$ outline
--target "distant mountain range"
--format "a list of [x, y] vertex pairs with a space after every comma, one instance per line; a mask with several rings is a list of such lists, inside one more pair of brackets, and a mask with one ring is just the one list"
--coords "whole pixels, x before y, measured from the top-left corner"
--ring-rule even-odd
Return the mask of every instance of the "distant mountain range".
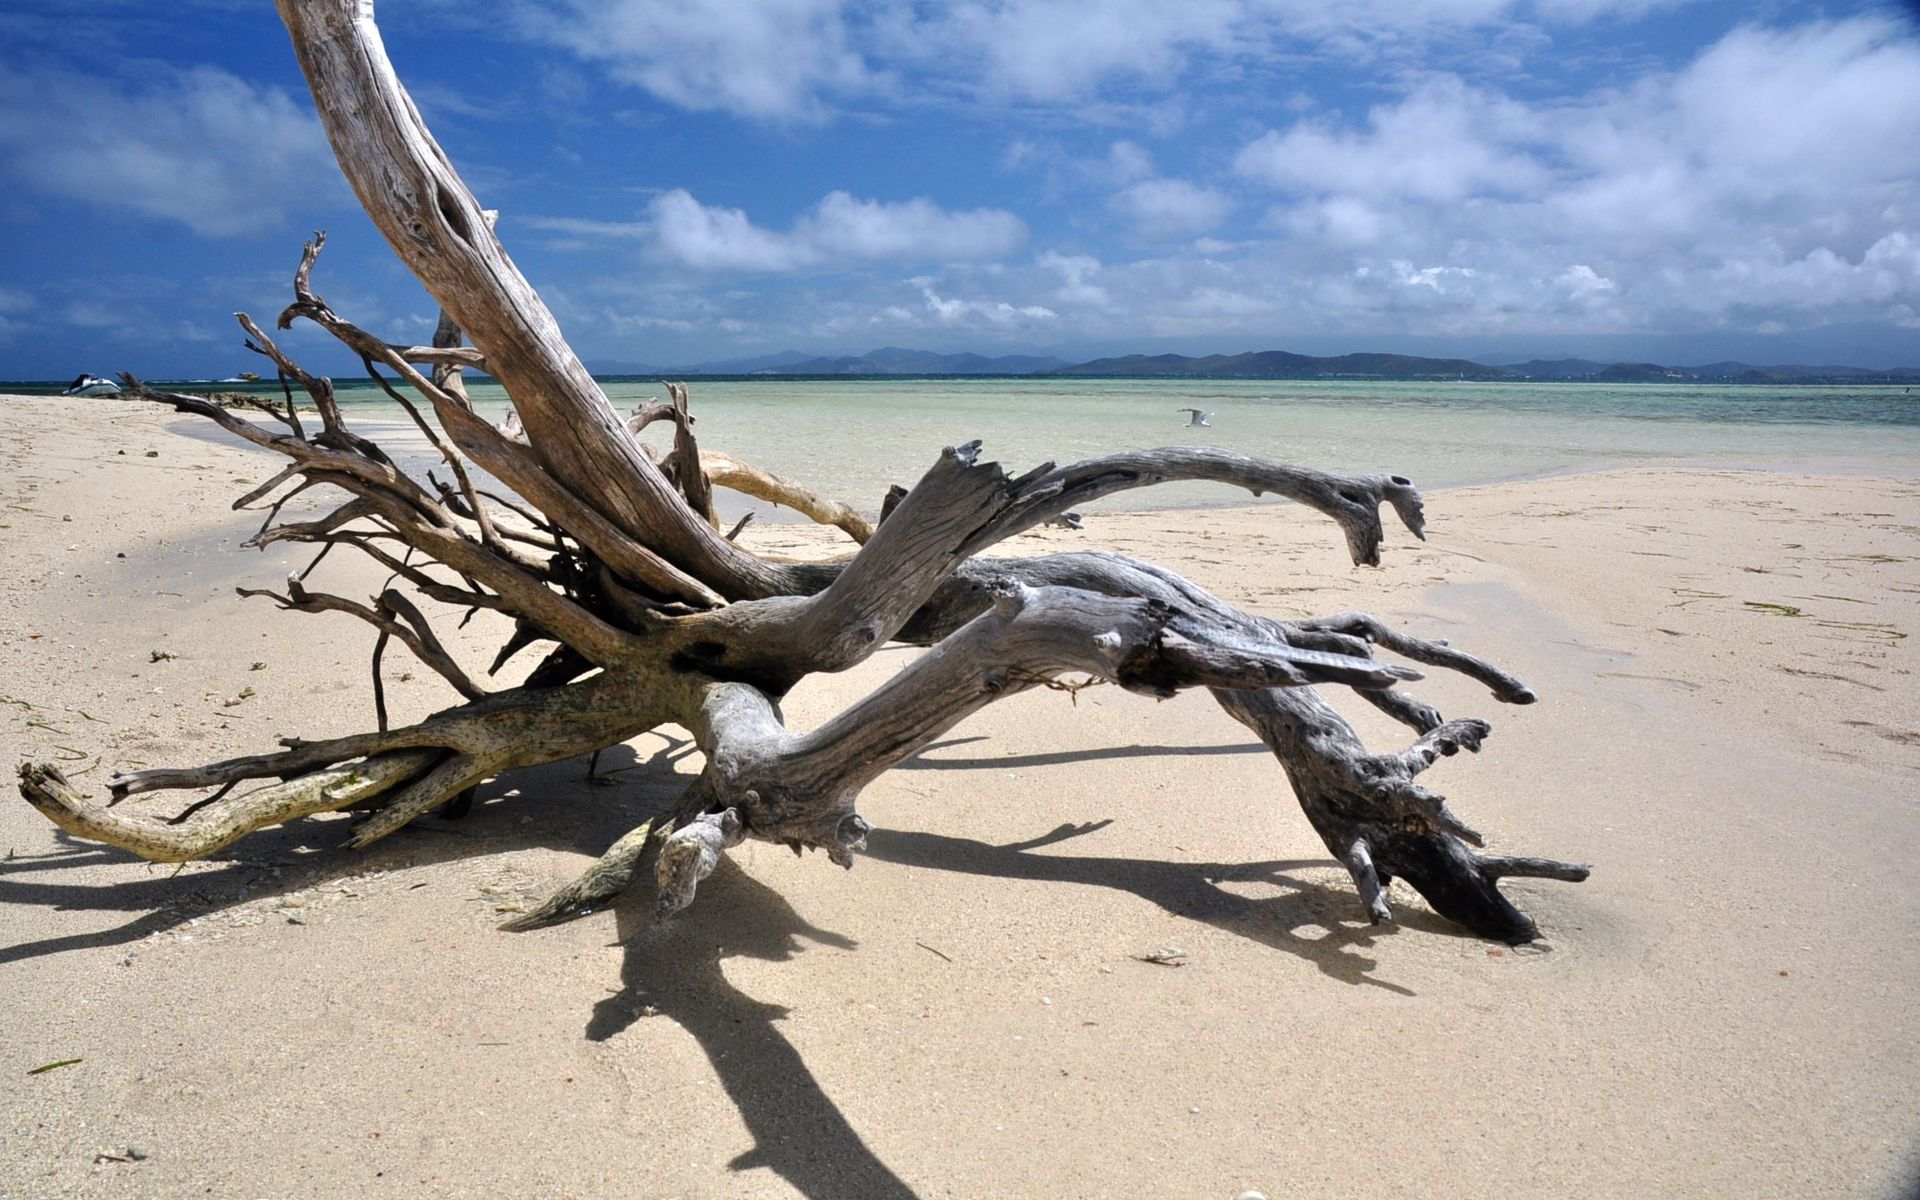
[[1500, 363], [1479, 360], [1373, 353], [1320, 357], [1273, 350], [1230, 355], [1127, 355], [1074, 364], [1052, 357], [1021, 355], [990, 357], [969, 353], [949, 354], [884, 346], [862, 355], [816, 356], [792, 349], [773, 354], [665, 367], [618, 360], [596, 360], [586, 363], [595, 375], [632, 375], [674, 379], [707, 376], [776, 375], [780, 376], [1019, 375], [1082, 377], [1140, 377], [1528, 381], [1791, 383], [1855, 383], [1875, 380], [1920, 382], [1920, 366], [1877, 370], [1846, 366], [1759, 366], [1731, 360], [1684, 368], [1641, 362], [1608, 363], [1580, 358], [1537, 359]]
[[1464, 359], [1439, 359], [1379, 353], [1358, 353], [1332, 357], [1306, 356], [1283, 351], [1262, 351], [1230, 356], [1218, 355], [1195, 358], [1171, 354], [1154, 356], [1132, 355], [1098, 360], [1051, 370], [1045, 374], [1073, 376], [1148, 376], [1270, 378], [1328, 378], [1349, 377], [1411, 379], [1442, 378], [1496, 379], [1508, 374], [1503, 369]]
[[1759, 366], [1737, 361], [1724, 361], [1689, 367], [1673, 367], [1641, 362], [1604, 363], [1578, 358], [1530, 361], [1505, 365], [1502, 369], [1520, 378], [1557, 380], [1617, 382], [1845, 383], [1882, 379], [1895, 380], [1920, 379], [1920, 368], [1907, 367], [1879, 370], [1837, 365], [1817, 366], [1789, 365]]

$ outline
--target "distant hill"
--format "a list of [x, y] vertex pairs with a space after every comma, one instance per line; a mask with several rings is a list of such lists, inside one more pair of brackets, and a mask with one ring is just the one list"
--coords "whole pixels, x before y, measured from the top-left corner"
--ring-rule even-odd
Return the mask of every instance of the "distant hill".
[[1895, 368], [1883, 371], [1847, 366], [1808, 366], [1796, 365], [1756, 366], [1735, 362], [1724, 362], [1688, 369], [1702, 379], [1723, 379], [1734, 382], [1760, 383], [1861, 382], [1876, 380], [1920, 380], [1920, 368]]
[[1619, 382], [1818, 383], [1846, 383], [1920, 380], [1920, 368], [1905, 367], [1880, 370], [1838, 365], [1818, 366], [1789, 365], [1763, 366], [1728, 360], [1694, 366], [1669, 366], [1648, 362], [1603, 363], [1577, 358], [1515, 362], [1503, 368], [1515, 377], [1540, 380]]
[[789, 364], [781, 368], [783, 373], [827, 375], [1025, 375], [1064, 366], [1066, 361], [1057, 358], [1019, 355], [991, 357], [970, 353], [948, 354], [895, 347], [883, 347], [859, 356], [818, 357]]
[[1563, 358], [1551, 360], [1536, 359], [1505, 365], [1505, 370], [1513, 374], [1534, 379], [1574, 379], [1590, 377], [1596, 375], [1606, 368], [1608, 364], [1580, 358]]
[[1506, 370], [1464, 359], [1442, 359], [1379, 353], [1357, 353], [1331, 357], [1308, 356], [1282, 351], [1267, 351], [1230, 355], [1215, 355], [1196, 358], [1174, 354], [1152, 356], [1134, 355], [1100, 359], [1043, 372], [1054, 376], [1154, 376], [1244, 378], [1370, 378], [1498, 379], [1509, 376]]
[[1033, 375], [1079, 377], [1122, 377], [1526, 381], [1533, 380], [1618, 383], [1675, 382], [1786, 384], [1886, 382], [1920, 383], [1920, 367], [1877, 370], [1847, 366], [1758, 366], [1733, 360], [1688, 367], [1644, 362], [1604, 362], [1575, 357], [1541, 358], [1503, 363], [1380, 353], [1359, 353], [1322, 357], [1275, 350], [1226, 355], [1132, 354], [1073, 364], [1054, 357], [1027, 355], [986, 356], [966, 352], [949, 354], [887, 345], [860, 355], [812, 355], [793, 349], [771, 354], [665, 367], [622, 360], [590, 360], [586, 366], [596, 375], [632, 375], [663, 379], [757, 375], [874, 377], [912, 375]]
[[1636, 362], [1632, 363], [1615, 363], [1607, 366], [1593, 377], [1599, 382], [1683, 382], [1692, 378], [1684, 372], [1657, 364]]

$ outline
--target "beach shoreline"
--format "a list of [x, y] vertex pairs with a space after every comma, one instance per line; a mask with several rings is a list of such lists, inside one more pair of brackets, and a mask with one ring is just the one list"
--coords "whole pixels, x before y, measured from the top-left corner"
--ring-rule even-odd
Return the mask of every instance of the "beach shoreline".
[[[1293, 504], [1102, 511], [1086, 531], [1025, 534], [1007, 553], [1108, 547], [1164, 563], [1238, 605], [1285, 617], [1359, 608], [1501, 662], [1541, 692], [1539, 705], [1504, 708], [1463, 679], [1431, 677], [1411, 689], [1447, 714], [1494, 721], [1487, 750], [1436, 766], [1432, 783], [1501, 850], [1592, 862], [1590, 882], [1511, 884], [1546, 936], [1524, 952], [1464, 938], [1397, 887], [1398, 924], [1374, 928], [1294, 805], [1276, 763], [1201, 695], [1156, 704], [1109, 689], [1028, 693], [986, 710], [867, 790], [872, 849], [851, 875], [749, 842], [681, 918], [649, 930], [645, 897], [550, 932], [509, 936], [494, 926], [569, 878], [697, 766], [672, 728], [603, 756], [604, 785], [570, 762], [495, 781], [467, 822], [428, 820], [356, 855], [331, 816], [263, 832], [179, 873], [66, 838], [20, 801], [0, 805], [0, 986], [11, 999], [0, 1195], [705, 1195], [743, 1196], [1272, 1195], [1890, 1197], [1914, 1179], [1920, 1046], [1920, 897], [1899, 885], [1920, 857], [1920, 678], [1914, 673], [1920, 486], [1913, 477], [1662, 466], [1430, 490], [1428, 542], [1392, 530], [1381, 569], [1352, 568], [1334, 526]], [[234, 597], [306, 562], [285, 549], [234, 553], [260, 517], [228, 506], [267, 473], [257, 453], [200, 438], [157, 407], [0, 398], [6, 539], [0, 704], [13, 757], [67, 763], [85, 788], [122, 765], [196, 762], [369, 726], [366, 630]], [[809, 678], [786, 702], [791, 723], [809, 728], [878, 684], [915, 651], [889, 648], [847, 674]], [[852, 548], [835, 530], [756, 521], [741, 539], [759, 552], [814, 556]], [[403, 722], [455, 701], [433, 676], [388, 656], [389, 702]], [[1409, 740], [1366, 706], [1328, 694], [1378, 751]], [[499, 634], [483, 617], [450, 641], [470, 663]], [[379, 579], [329, 559], [326, 586], [350, 595]]]
[[[1904, 440], [1911, 444], [1903, 450], [1902, 430], [1896, 429], [1870, 446], [1837, 447], [1819, 455], [1801, 453], [1788, 460], [1775, 451], [1720, 457], [1648, 454], [1637, 457], [1489, 472], [1483, 465], [1469, 481], [1434, 480], [1411, 474], [1426, 494], [1440, 494], [1466, 487], [1514, 484], [1627, 470], [1748, 470], [1761, 472], [1869, 477], [1920, 475], [1920, 432]], [[1239, 490], [1200, 483], [1122, 492], [1094, 503], [1088, 511], [1112, 512], [1262, 508]], [[371, 416], [363, 405], [346, 413], [351, 425], [394, 453], [411, 471], [423, 471], [437, 465], [439, 458], [413, 424], [390, 414]], [[860, 470], [861, 485], [837, 497], [873, 515], [886, 482], [910, 483], [914, 460], [891, 460]], [[729, 525], [752, 512], [755, 521], [804, 525], [807, 519], [788, 510], [722, 490], [715, 497], [722, 521]], [[232, 444], [231, 436], [202, 419], [160, 410], [171, 432], [212, 444]], [[758, 461], [720, 440], [709, 443], [709, 448], [726, 450], [830, 495], [834, 490], [776, 455]], [[990, 442], [985, 448], [989, 456], [1004, 456], [1012, 469], [1022, 469], [1031, 464], [1005, 446]], [[1365, 472], [1410, 473], [1406, 466], [1386, 458], [1355, 469]], [[941, 443], [931, 436], [913, 451], [930, 464]], [[1258, 447], [1262, 453], [1289, 453], [1289, 460], [1326, 468], [1327, 464], [1304, 460], [1285, 447]], [[0, 405], [12, 400], [43, 401], [48, 398], [0, 395]], [[266, 414], [241, 409], [240, 414], [264, 423]], [[664, 426], [656, 426], [656, 434], [664, 437]]]

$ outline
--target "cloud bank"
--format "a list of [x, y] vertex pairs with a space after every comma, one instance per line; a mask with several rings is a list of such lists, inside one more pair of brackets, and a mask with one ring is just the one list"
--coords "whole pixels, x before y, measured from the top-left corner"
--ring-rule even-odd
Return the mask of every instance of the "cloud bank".
[[97, 207], [178, 223], [199, 234], [222, 238], [260, 231], [328, 193], [345, 194], [334, 159], [308, 103], [278, 89], [258, 86], [212, 66], [179, 70], [150, 64], [137, 81], [122, 82], [55, 68], [23, 67], [0, 71], [0, 170], [30, 189]]
[[[1865, 0], [1846, 0], [1822, 20], [1779, 9], [1768, 19], [1678, 0], [1365, 0], [1339, 6], [1296, 0], [962, 0], [937, 6], [898, 0], [513, 0], [506, 23], [436, 9], [430, 60], [406, 65], [460, 168], [504, 211], [501, 234], [587, 353], [683, 360], [794, 345], [837, 351], [886, 342], [1020, 350], [1304, 348], [1558, 351], [1584, 343], [1724, 345], [1727, 337], [1869, 347], [1872, 363], [1908, 362], [1920, 316], [1920, 28]], [[284, 255], [245, 235], [336, 224], [332, 273], [362, 286], [365, 314], [432, 311], [355, 214], [287, 60], [216, 55], [224, 66], [170, 67], [118, 53], [108, 69], [58, 69], [65, 34], [44, 20], [39, 50], [0, 78], [0, 227], [17, 242], [0, 277], [0, 333], [10, 352], [64, 329], [73, 357], [151, 325], [130, 298], [210, 318], [284, 294]], [[61, 290], [75, 264], [128, 277], [117, 319]], [[141, 16], [118, 45], [186, 64], [196, 52], [152, 41], [186, 26]], [[198, 13], [258, 24], [257, 14], [197, 3]]]
[[1007, 211], [984, 208], [950, 213], [924, 197], [900, 202], [865, 201], [839, 190], [828, 194], [783, 232], [759, 227], [739, 208], [705, 205], [688, 191], [676, 188], [653, 197], [641, 222], [605, 222], [563, 218], [531, 218], [528, 223], [582, 242], [600, 238], [635, 239], [658, 261], [695, 271], [719, 274], [775, 274], [809, 270], [826, 270], [875, 263], [915, 264], [993, 259], [1017, 251], [1027, 239], [1026, 226]]
[[[1012, 177], [1038, 180], [1072, 223], [1030, 239], [1028, 222], [1003, 208], [950, 212], [928, 199], [885, 205], [835, 191], [779, 232], [679, 189], [657, 196], [639, 226], [654, 258], [699, 272], [779, 275], [807, 281], [860, 265], [940, 263], [936, 272], [809, 290], [789, 308], [758, 292], [718, 306], [714, 316], [789, 339], [868, 331], [901, 337], [932, 330], [1070, 329], [1089, 339], [1222, 338], [1251, 346], [1307, 335], [1463, 337], [1686, 334], [1859, 324], [1911, 328], [1920, 296], [1920, 43], [1895, 22], [1872, 16], [1783, 27], [1737, 26], [1690, 58], [1566, 95], [1436, 68], [1388, 73], [1376, 101], [1353, 112], [1308, 103], [1294, 119], [1242, 132], [1194, 171], [1163, 174], [1154, 149], [1134, 138], [1082, 149], [1064, 135], [1014, 136], [999, 165]], [[1285, 5], [1203, 4], [1177, 35], [1143, 5], [1006, 3], [952, 8], [940, 27], [965, 44], [1019, 43], [1022, 56], [1065, 45], [1050, 22], [1086, 17], [1079, 72], [1042, 85], [1015, 59], [997, 88], [1029, 98], [1083, 95], [1119, 74], [1165, 77], [1199, 54], [1241, 54], [1275, 25], [1312, 26], [1319, 45], [1359, 36], [1360, 17], [1328, 18]], [[1514, 5], [1461, 3], [1436, 7], [1375, 6], [1370, 48], [1511, 19]], [[1106, 22], [1139, 30], [1129, 57], [1102, 49]], [[1554, 20], [1595, 20], [1620, 6], [1552, 5]]]

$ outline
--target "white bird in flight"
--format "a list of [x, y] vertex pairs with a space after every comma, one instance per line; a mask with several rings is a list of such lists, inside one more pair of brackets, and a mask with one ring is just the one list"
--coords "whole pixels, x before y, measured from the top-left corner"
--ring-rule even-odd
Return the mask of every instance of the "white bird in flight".
[[1182, 408], [1175, 411], [1189, 413], [1189, 420], [1186, 427], [1210, 427], [1210, 419], [1215, 414], [1196, 408]]

